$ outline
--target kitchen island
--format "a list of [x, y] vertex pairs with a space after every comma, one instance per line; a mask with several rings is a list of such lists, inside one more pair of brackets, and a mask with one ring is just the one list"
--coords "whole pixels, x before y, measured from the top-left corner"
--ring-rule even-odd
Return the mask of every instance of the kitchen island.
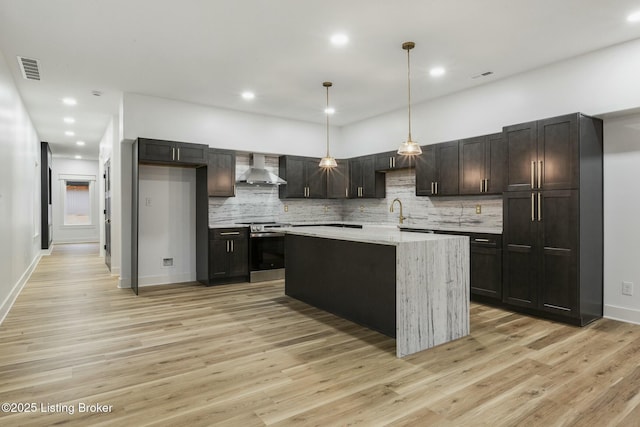
[[469, 237], [459, 236], [403, 232], [395, 228], [370, 228], [358, 229], [326, 227], [295, 227], [285, 229], [285, 293], [289, 296], [376, 330], [386, 335], [396, 338], [396, 355], [401, 357], [469, 335]]

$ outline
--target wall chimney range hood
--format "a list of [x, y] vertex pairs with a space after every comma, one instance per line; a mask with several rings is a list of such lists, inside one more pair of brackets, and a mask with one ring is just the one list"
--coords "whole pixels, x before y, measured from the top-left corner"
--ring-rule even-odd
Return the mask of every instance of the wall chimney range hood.
[[254, 154], [251, 155], [251, 167], [244, 173], [240, 177], [237, 181], [239, 183], [244, 183], [256, 185], [266, 184], [271, 185], [277, 185], [286, 184], [287, 182], [278, 176], [266, 170], [265, 165], [265, 154]]

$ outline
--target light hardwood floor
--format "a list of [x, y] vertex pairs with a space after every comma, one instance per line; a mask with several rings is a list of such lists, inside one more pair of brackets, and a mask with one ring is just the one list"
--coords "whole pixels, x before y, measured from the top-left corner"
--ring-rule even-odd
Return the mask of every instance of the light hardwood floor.
[[[140, 297], [133, 296], [130, 290], [118, 289], [98, 256], [96, 245], [56, 246], [51, 256], [44, 257], [0, 328], [0, 402], [37, 403], [36, 413], [0, 413], [1, 426], [47, 425], [200, 426], [392, 425], [397, 426], [542, 426], [567, 425], [592, 426], [640, 426], [640, 326], [603, 319], [582, 329], [472, 304], [471, 336], [399, 360], [394, 355], [394, 340], [284, 296], [282, 281], [209, 287], [194, 284], [143, 288]], [[80, 403], [112, 405], [111, 413], [78, 413]], [[55, 413], [55, 404], [70, 405], [75, 413]], [[52, 410], [42, 414], [42, 405]]]

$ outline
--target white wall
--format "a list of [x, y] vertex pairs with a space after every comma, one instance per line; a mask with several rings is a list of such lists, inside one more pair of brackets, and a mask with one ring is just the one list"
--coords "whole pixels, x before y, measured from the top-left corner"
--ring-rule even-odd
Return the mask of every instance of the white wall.
[[[141, 165], [139, 171], [139, 286], [196, 281], [195, 205], [195, 169], [187, 168]], [[163, 258], [173, 258], [173, 267], [163, 267]]]
[[[99, 173], [98, 161], [92, 160], [80, 160], [58, 157], [54, 154], [52, 165], [52, 200], [53, 222], [53, 243], [99, 242], [100, 238], [101, 218], [101, 212], [99, 208], [100, 187], [102, 183], [102, 177]], [[91, 188], [91, 225], [64, 225], [64, 203], [65, 179], [89, 180]]]
[[0, 150], [1, 154], [0, 159], [0, 321], [2, 321], [39, 259], [40, 251], [40, 141], [18, 92], [4, 57], [0, 51]]
[[[326, 126], [322, 125], [267, 116], [240, 112], [172, 100], [129, 93], [124, 93], [123, 133], [124, 139], [131, 140], [141, 137], [207, 144], [212, 147], [263, 153], [286, 154], [322, 157], [326, 152]], [[339, 129], [333, 129], [332, 135], [339, 139]]]
[[[503, 126], [575, 112], [594, 115], [636, 108], [640, 105], [638, 78], [640, 74], [640, 39], [567, 60], [545, 67], [427, 102], [412, 107], [412, 136], [419, 144], [424, 145], [502, 131]], [[406, 109], [375, 117], [343, 127], [334, 154], [343, 158], [395, 149], [406, 138], [407, 128]]]
[[[638, 219], [640, 210], [640, 194], [637, 189], [637, 184], [640, 180], [640, 114], [606, 119], [604, 129], [605, 140], [604, 177], [604, 238], [605, 261], [604, 265], [605, 287], [605, 316], [640, 323], [640, 263], [638, 245], [640, 234], [640, 223]], [[635, 284], [633, 296], [621, 295], [622, 281], [629, 281]]]

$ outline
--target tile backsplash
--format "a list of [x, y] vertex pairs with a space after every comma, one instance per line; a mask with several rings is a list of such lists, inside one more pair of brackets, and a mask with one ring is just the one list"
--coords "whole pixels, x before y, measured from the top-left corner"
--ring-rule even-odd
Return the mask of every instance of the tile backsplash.
[[[319, 200], [315, 199], [279, 199], [277, 186], [259, 186], [238, 184], [235, 198], [209, 198], [209, 221], [211, 225], [217, 224], [260, 221], [273, 221], [286, 223], [347, 221], [352, 222], [398, 224], [399, 210], [396, 203], [394, 214], [389, 211], [392, 200], [397, 197], [402, 201], [405, 224], [432, 227], [492, 230], [502, 232], [502, 195], [438, 197], [415, 197], [415, 170], [405, 169], [386, 173], [386, 199]], [[250, 155], [245, 153], [237, 153], [236, 177], [249, 169]], [[274, 173], [278, 174], [278, 157], [266, 156], [266, 168]], [[481, 207], [481, 214], [476, 213], [477, 204]]]

